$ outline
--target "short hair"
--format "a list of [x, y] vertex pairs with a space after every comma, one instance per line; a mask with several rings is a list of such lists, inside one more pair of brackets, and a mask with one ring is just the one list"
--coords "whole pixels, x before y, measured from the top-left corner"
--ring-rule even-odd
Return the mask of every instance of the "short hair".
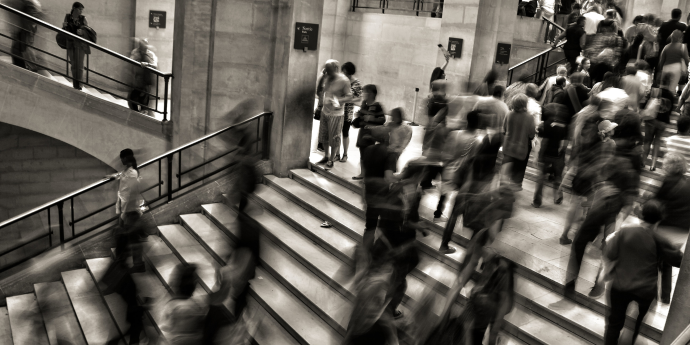
[[478, 129], [479, 128], [480, 116], [480, 112], [477, 110], [473, 110], [468, 113], [466, 117], [467, 125], [467, 129], [470, 130]]
[[493, 97], [498, 98], [502, 98], [504, 94], [505, 90], [505, 88], [501, 85], [495, 85], [493, 89]]
[[633, 24], [637, 24], [643, 22], [644, 20], [644, 16], [640, 15], [637, 15], [633, 20]]
[[682, 15], [682, 10], [678, 8], [674, 8], [671, 12], [671, 15], [672, 19], [680, 19]]
[[330, 66], [330, 67], [334, 68], [336, 72], [338, 72], [340, 68], [340, 64], [339, 61], [332, 59], [330, 59], [325, 62], [325, 66], [326, 68]]
[[635, 67], [639, 70], [637, 71], [641, 70], [645, 71], [649, 68], [649, 64], [645, 61], [644, 60], [640, 60], [635, 63]]
[[355, 65], [351, 62], [346, 62], [341, 66], [341, 70], [345, 73], [350, 74], [348, 75], [353, 75], [356, 73], [356, 69]]
[[393, 119], [397, 119], [396, 118], [400, 120], [400, 122], [395, 121], [393, 122], [399, 123], [403, 121], [404, 115], [403, 109], [399, 107], [392, 109], [390, 115]]
[[566, 69], [565, 65], [560, 65], [557, 67], [557, 71], [556, 74], [560, 76], [564, 76], [567, 75], [567, 67]]
[[651, 13], [648, 13], [644, 15], [644, 19], [645, 23], [652, 25], [656, 19], [656, 15], [655, 15]]
[[687, 163], [684, 157], [680, 154], [673, 152], [669, 152], [664, 155], [663, 161], [663, 167], [665, 171], [668, 176], [673, 176], [684, 175], [687, 171]]
[[686, 116], [681, 116], [677, 121], [677, 129], [678, 133], [683, 134], [687, 133], [690, 129], [690, 117]]
[[626, 67], [625, 71], [626, 75], [636, 75], [638, 70], [637, 69], [635, 66], [626, 66]]
[[78, 2], [74, 2], [72, 6], [73, 10], [75, 8], [79, 8], [84, 9], [84, 5], [82, 3]]
[[670, 36], [669, 38], [672, 44], [673, 43], [681, 43], [684, 37], [683, 32], [682, 32], [679, 30], [674, 30]]
[[600, 21], [597, 27], [597, 32], [600, 33], [607, 33], [616, 32], [617, 27], [615, 21], [610, 19], [607, 19]]
[[556, 78], [556, 84], [560, 86], [565, 86], [566, 82], [566, 78], [561, 76], [560, 76]]
[[375, 96], [377, 96], [377, 89], [376, 85], [372, 84], [367, 84], [361, 89], [365, 92], [373, 94]]
[[583, 82], [585, 78], [585, 74], [581, 72], [576, 72], [572, 74], [571, 75], [570, 77], [571, 83], [581, 83]]
[[513, 110], [517, 112], [522, 112], [527, 110], [527, 106], [529, 98], [524, 94], [518, 94], [513, 98], [512, 102]]
[[663, 219], [663, 209], [662, 205], [658, 200], [652, 199], [644, 203], [642, 210], [642, 220], [648, 223], [655, 224], [659, 222]]
[[535, 99], [539, 97], [539, 90], [537, 85], [532, 83], [529, 83], [526, 88], [525, 91], [526, 96]]

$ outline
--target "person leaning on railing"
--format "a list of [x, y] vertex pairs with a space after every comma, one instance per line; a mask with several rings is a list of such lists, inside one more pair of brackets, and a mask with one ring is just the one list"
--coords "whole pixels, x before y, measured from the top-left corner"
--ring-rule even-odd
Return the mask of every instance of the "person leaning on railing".
[[[71, 67], [73, 80], [73, 88], [81, 90], [80, 82], [83, 81], [83, 71], [85, 54], [90, 54], [90, 47], [86, 44], [67, 37], [67, 50], [68, 58], [71, 63]], [[80, 2], [74, 2], [70, 13], [65, 15], [65, 17], [62, 28], [71, 33], [89, 40], [95, 41], [96, 33], [89, 27], [86, 19], [82, 14], [84, 7]]]
[[149, 44], [147, 38], [135, 38], [135, 47], [130, 54], [130, 58], [140, 62], [141, 68], [135, 66], [135, 71], [133, 89], [128, 95], [128, 99], [135, 102], [128, 102], [130, 109], [141, 112], [148, 115], [153, 116], [153, 111], [143, 108], [139, 104], [149, 106], [151, 95], [153, 93], [156, 82], [157, 75], [147, 70], [146, 67], [158, 69], [158, 59], [153, 51], [153, 47]]

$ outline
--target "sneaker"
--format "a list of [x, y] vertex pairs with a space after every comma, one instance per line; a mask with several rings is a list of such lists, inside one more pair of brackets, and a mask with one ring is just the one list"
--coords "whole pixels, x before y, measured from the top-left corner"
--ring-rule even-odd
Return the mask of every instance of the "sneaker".
[[442, 216], [442, 212], [440, 211], [435, 211], [434, 214], [434, 218], [437, 219], [441, 217]]
[[395, 320], [396, 318], [396, 320], [402, 318], [404, 315], [402, 311], [400, 310], [395, 310], [393, 314]]
[[604, 294], [605, 290], [605, 288], [604, 284], [595, 283], [595, 284], [591, 290], [588, 294], [588, 296], [595, 299], [600, 297]]
[[439, 252], [446, 255], [448, 254], [452, 254], [456, 252], [457, 251], [456, 248], [448, 246], [442, 246], [439, 250]]
[[559, 239], [559, 243], [562, 245], [568, 245], [572, 243], [572, 239], [571, 241], [568, 237], [560, 237]]

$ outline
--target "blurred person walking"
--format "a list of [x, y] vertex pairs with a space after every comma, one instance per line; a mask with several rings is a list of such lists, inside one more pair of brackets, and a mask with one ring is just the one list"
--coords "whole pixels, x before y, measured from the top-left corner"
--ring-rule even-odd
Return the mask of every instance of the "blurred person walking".
[[687, 84], [688, 64], [690, 61], [687, 50], [683, 46], [683, 35], [681, 31], [676, 30], [669, 36], [670, 43], [666, 45], [661, 52], [658, 69], [662, 72], [662, 78], [666, 75], [670, 75], [670, 78], [667, 82], [666, 88], [676, 95], [679, 83], [682, 78], [686, 80], [681, 84]]
[[568, 25], [565, 31], [554, 40], [554, 47], [564, 38], [568, 40], [563, 47], [564, 53], [569, 64], [570, 67], [568, 75], [575, 72], [577, 68], [577, 59], [580, 55], [582, 51], [586, 46], [586, 34], [585, 27], [587, 19], [584, 17], [578, 17], [575, 23]]
[[522, 183], [532, 147], [532, 142], [536, 133], [536, 124], [534, 119], [527, 111], [528, 97], [523, 94], [518, 94], [513, 100], [513, 110], [506, 117], [503, 130], [504, 136], [503, 151], [504, 157], [503, 161], [504, 173], [510, 176], [510, 181], [516, 184], [520, 191], [522, 188]]
[[652, 158], [650, 166], [651, 171], [656, 170], [656, 163], [660, 148], [664, 131], [670, 122], [671, 113], [673, 109], [674, 99], [674, 93], [669, 87], [673, 77], [671, 73], [667, 73], [662, 76], [660, 88], [656, 89], [652, 89], [651, 99], [646, 108], [641, 114], [645, 124], [644, 146], [644, 150], [642, 155], [643, 159], [643, 164], [647, 164], [644, 160], [647, 160], [653, 144]]
[[155, 99], [151, 100], [152, 96], [155, 92], [155, 87], [157, 78], [156, 74], [148, 70], [149, 68], [158, 70], [158, 59], [153, 51], [154, 47], [150, 45], [146, 38], [134, 38], [135, 46], [130, 55], [130, 59], [140, 62], [141, 67], [135, 67], [133, 88], [128, 95], [128, 104], [130, 109], [141, 112], [152, 117], [156, 102]]
[[167, 339], [171, 345], [197, 345], [202, 343], [205, 317], [208, 313], [208, 295], [203, 294], [198, 296], [192, 296], [197, 286], [197, 267], [193, 265], [178, 264], [173, 270], [171, 277], [171, 288], [173, 291], [173, 298], [167, 302], [163, 312], [164, 320], [160, 330], [170, 333]]
[[[50, 78], [50, 74], [40, 65], [45, 65], [44, 59], [34, 51], [33, 46], [35, 41], [35, 37], [38, 30], [38, 25], [33, 22], [22, 17], [20, 20], [19, 28], [15, 35], [11, 45], [12, 63], [15, 65]], [[37, 19], [44, 20], [45, 16], [39, 1], [35, 0], [18, 0], [10, 4], [20, 11]]]

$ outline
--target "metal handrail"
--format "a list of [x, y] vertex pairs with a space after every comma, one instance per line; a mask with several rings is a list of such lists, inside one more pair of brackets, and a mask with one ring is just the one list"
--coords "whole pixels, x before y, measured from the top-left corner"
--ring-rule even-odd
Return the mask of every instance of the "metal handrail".
[[[107, 54], [110, 55], [134, 65], [141, 66], [140, 62], [129, 58], [123, 55], [101, 46], [83, 38], [36, 18], [29, 15], [7, 5], [0, 3], [0, 8], [13, 13], [19, 16], [49, 29], [66, 35], [72, 39], [75, 39]], [[146, 69], [160, 76], [172, 76], [172, 73], [165, 73], [147, 66]]]
[[543, 17], [542, 16], [542, 20], [545, 21], [551, 25], [555, 26], [557, 28], [561, 31], [565, 31], [565, 29], [559, 25], [547, 18]]
[[[443, 1], [407, 0], [379, 0], [379, 7], [359, 6], [359, 0], [351, 0], [351, 10], [353, 13], [357, 9], [368, 9], [381, 10], [384, 15], [386, 10], [392, 11], [415, 12], [418, 17], [420, 13], [443, 14]], [[400, 8], [389, 8], [389, 2], [398, 3], [412, 3], [412, 9]], [[422, 10], [422, 7], [426, 4], [433, 5], [437, 4], [441, 4], [436, 11], [432, 10]]]
[[[238, 161], [233, 161], [214, 170], [203, 174], [186, 183], [182, 184], [182, 176], [202, 166], [207, 165], [232, 152], [236, 151], [235, 147], [228, 149], [227, 152], [184, 171], [181, 169], [182, 151], [204, 142], [237, 127], [256, 121], [257, 129], [256, 149], [259, 153], [259, 140], [261, 144], [262, 159], [267, 160], [269, 156], [270, 140], [270, 129], [272, 122], [272, 112], [263, 112], [238, 123], [233, 124], [176, 148], [149, 160], [138, 166], [140, 170], [154, 164], [158, 164], [158, 182], [140, 193], [144, 193], [158, 187], [158, 197], [146, 201], [150, 205], [165, 198], [169, 202], [173, 200], [173, 194], [184, 190], [235, 165]], [[0, 223], [0, 231], [4, 228], [12, 225], [44, 211], [48, 211], [48, 231], [34, 236], [0, 252], [0, 257], [36, 241], [48, 237], [49, 243], [47, 250], [53, 247], [53, 230], [51, 222], [51, 208], [58, 207], [58, 224], [60, 240], [60, 244], [83, 235], [115, 221], [117, 216], [108, 219], [79, 233], [75, 232], [75, 224], [113, 207], [113, 204], [109, 204], [78, 218], [74, 217], [74, 198], [114, 181], [115, 177], [107, 177], [93, 183]], [[72, 238], [65, 240], [65, 223], [63, 209], [66, 202], [70, 202], [70, 220], [66, 224], [72, 228]], [[173, 174], [173, 160], [175, 155], [178, 155], [178, 174]], [[162, 166], [164, 159], [167, 163], [167, 176], [162, 176]], [[27, 257], [1, 269], [1, 271], [31, 258]], [[177, 188], [173, 188], [173, 178], [177, 178]], [[162, 185], [166, 186], [166, 193], [161, 189]], [[249, 145], [255, 143], [250, 141]]]
[[690, 341], [690, 325], [688, 325], [681, 334], [679, 334], [677, 338], [670, 344], [672, 345], [687, 345]]
[[551, 47], [539, 53], [534, 56], [515, 65], [509, 68], [508, 70], [511, 71], [532, 61], [558, 48], [561, 48], [567, 41], [565, 40], [560, 43], [554, 47]]

